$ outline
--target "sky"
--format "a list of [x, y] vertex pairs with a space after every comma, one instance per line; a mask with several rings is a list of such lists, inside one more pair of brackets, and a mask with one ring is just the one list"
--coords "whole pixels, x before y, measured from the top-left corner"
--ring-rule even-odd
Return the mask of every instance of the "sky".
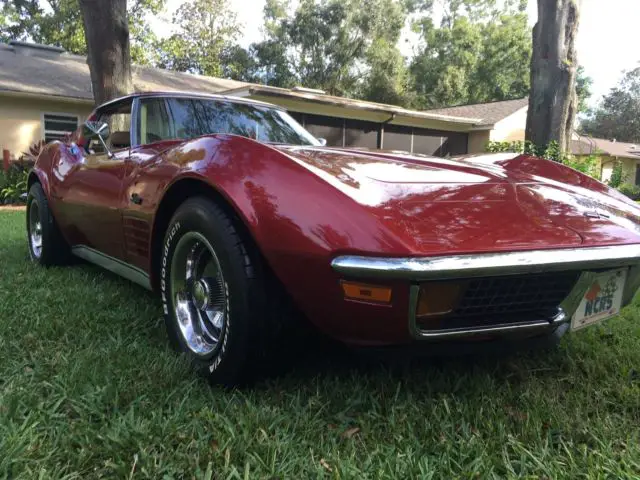
[[[590, 102], [593, 106], [615, 85], [621, 77], [623, 70], [630, 70], [640, 65], [640, 22], [640, 0], [581, 0], [581, 16], [577, 42], [579, 62], [585, 68], [586, 74], [593, 79], [592, 96]], [[245, 47], [262, 39], [262, 10], [266, 0], [228, 0], [243, 29], [241, 44]], [[529, 0], [528, 12], [531, 25], [535, 23], [537, 16], [537, 0]], [[410, 55], [416, 41], [415, 37], [405, 34], [410, 42], [402, 42], [401, 47], [405, 55]], [[166, 17], [179, 6], [182, 0], [168, 0]], [[166, 24], [156, 20], [154, 29], [158, 33], [167, 31]]]

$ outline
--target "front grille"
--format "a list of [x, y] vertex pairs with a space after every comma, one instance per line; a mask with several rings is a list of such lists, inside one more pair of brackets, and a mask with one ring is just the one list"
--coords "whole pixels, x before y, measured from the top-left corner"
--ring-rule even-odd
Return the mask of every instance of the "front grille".
[[580, 271], [563, 272], [478, 278], [466, 281], [461, 296], [453, 310], [447, 314], [436, 317], [423, 317], [417, 319], [418, 327], [429, 330], [469, 328], [509, 323], [524, 323], [536, 320], [551, 319], [557, 312], [557, 308], [570, 292], [578, 279]]

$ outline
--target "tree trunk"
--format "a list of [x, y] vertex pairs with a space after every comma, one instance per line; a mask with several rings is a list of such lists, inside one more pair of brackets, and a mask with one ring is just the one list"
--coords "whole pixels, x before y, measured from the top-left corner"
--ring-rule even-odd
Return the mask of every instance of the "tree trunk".
[[79, 0], [83, 18], [88, 55], [87, 61], [90, 71], [94, 99], [97, 105], [109, 100], [132, 92], [131, 61], [126, 0]]
[[526, 139], [542, 149], [555, 140], [564, 152], [569, 151], [577, 104], [577, 97], [575, 89], [577, 66], [577, 59], [575, 45], [579, 21], [579, 9], [578, 0], [538, 0], [538, 20], [533, 30], [533, 49], [531, 63], [531, 86], [526, 131]]

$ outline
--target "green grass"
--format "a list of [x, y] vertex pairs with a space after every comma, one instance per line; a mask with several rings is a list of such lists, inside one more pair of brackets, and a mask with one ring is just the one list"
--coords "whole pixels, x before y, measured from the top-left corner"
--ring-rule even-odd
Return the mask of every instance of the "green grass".
[[0, 477], [9, 478], [376, 478], [640, 478], [640, 329], [638, 305], [627, 308], [619, 318], [564, 338], [559, 350], [501, 358], [473, 358], [452, 360], [416, 360], [398, 365], [365, 363], [356, 356], [330, 351], [312, 351], [288, 373], [244, 390], [226, 391], [210, 387], [168, 346], [157, 300], [138, 287], [89, 265], [44, 269], [28, 262], [23, 212], [0, 212]]

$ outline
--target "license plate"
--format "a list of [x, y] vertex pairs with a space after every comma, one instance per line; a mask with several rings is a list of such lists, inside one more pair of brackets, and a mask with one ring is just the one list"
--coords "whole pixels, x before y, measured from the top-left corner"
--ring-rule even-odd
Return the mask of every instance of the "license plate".
[[622, 297], [626, 279], [627, 269], [619, 269], [605, 272], [598, 275], [585, 294], [572, 318], [571, 325], [571, 330], [577, 330], [602, 321], [619, 313], [622, 302]]

